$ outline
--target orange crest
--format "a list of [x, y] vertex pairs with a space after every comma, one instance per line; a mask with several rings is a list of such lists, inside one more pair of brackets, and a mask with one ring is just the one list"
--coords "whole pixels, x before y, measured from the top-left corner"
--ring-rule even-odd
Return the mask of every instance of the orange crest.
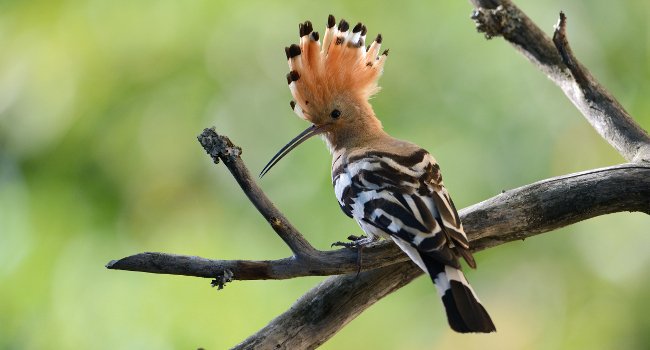
[[310, 119], [304, 115], [310, 110], [310, 106], [324, 106], [334, 97], [343, 94], [351, 95], [355, 98], [366, 100], [379, 91], [378, 80], [382, 73], [388, 50], [378, 56], [382, 40], [380, 33], [372, 44], [365, 48], [365, 42], [367, 30], [363, 23], [358, 23], [354, 28], [350, 29], [349, 23], [342, 19], [336, 27], [334, 16], [329, 15], [327, 26], [321, 46], [318, 32], [314, 32], [310, 21], [299, 24], [300, 40], [300, 45], [293, 44], [285, 49], [290, 69], [287, 79], [292, 95], [295, 101], [291, 101], [291, 106], [298, 116], [304, 119]]

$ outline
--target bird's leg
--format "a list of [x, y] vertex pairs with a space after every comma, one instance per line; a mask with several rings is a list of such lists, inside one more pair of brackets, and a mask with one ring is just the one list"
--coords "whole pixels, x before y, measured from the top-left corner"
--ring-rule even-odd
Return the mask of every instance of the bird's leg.
[[371, 237], [350, 235], [348, 238], [351, 242], [341, 242], [339, 241], [332, 243], [331, 247], [338, 246], [342, 246], [348, 248], [357, 248], [357, 276], [360, 272], [362, 267], [362, 252], [363, 248], [364, 248], [377, 240], [377, 237], [369, 236]]

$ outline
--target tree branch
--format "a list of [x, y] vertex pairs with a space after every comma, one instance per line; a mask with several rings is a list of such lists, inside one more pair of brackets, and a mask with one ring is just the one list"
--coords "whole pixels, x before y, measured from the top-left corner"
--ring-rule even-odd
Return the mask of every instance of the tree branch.
[[414, 263], [408, 261], [354, 275], [349, 275], [330, 277], [306, 293], [292, 305], [290, 309], [273, 320], [265, 327], [232, 349], [313, 349], [321, 345], [362, 312], [379, 300], [407, 284], [423, 273]]
[[474, 205], [465, 210], [472, 214], [461, 217], [463, 224], [471, 236], [473, 250], [483, 250], [506, 242], [523, 239], [542, 233], [550, 231], [601, 215], [625, 211], [636, 211], [650, 214], [650, 164], [640, 163], [630, 163], [616, 166], [591, 170], [548, 179], [512, 190]]
[[484, 32], [487, 38], [502, 36], [552, 80], [565, 94], [603, 138], [608, 142], [626, 159], [633, 162], [650, 161], [650, 137], [646, 131], [637, 124], [620, 104], [591, 74], [575, 57], [570, 49], [566, 35], [566, 18], [562, 12], [552, 40], [522, 11], [509, 0], [470, 0], [477, 7], [472, 15], [479, 32]]
[[[473, 251], [478, 251], [511, 241], [523, 239], [597, 216], [622, 211], [638, 211], [650, 213], [650, 165], [642, 164], [626, 164], [552, 178], [508, 191], [460, 211], [461, 219], [468, 234]], [[352, 273], [357, 271], [357, 254], [355, 250], [341, 249], [336, 251], [320, 252], [311, 256], [307, 261], [291, 257], [277, 260], [257, 261], [235, 260], [213, 260], [197, 257], [157, 253], [141, 253], [111, 262], [105, 267], [112, 269], [213, 278], [224, 274], [226, 270], [232, 271], [236, 280], [283, 279], [305, 276], [319, 276]], [[363, 270], [370, 270], [409, 260], [392, 242], [383, 242], [363, 250]]]
[[[109, 269], [190, 276], [210, 278], [223, 275], [226, 270], [231, 271], [234, 279], [241, 280], [286, 279], [305, 276], [325, 276], [352, 273], [356, 273], [358, 269], [357, 256], [356, 250], [348, 249], [341, 249], [333, 251], [319, 252], [308, 260], [291, 257], [275, 260], [254, 261], [246, 260], [212, 260], [199, 257], [148, 252], [137, 254], [109, 262], [106, 266]], [[400, 262], [407, 261], [408, 257], [391, 242], [379, 242], [363, 250], [362, 270], [371, 270]]]
[[250, 175], [241, 158], [242, 149], [232, 144], [228, 137], [217, 135], [214, 129], [205, 129], [203, 133], [198, 136], [198, 140], [206, 151], [211, 157], [216, 165], [221, 159], [249, 199], [268, 222], [274, 230], [287, 245], [297, 258], [306, 258], [318, 252], [284, 216], [274, 205], [257, 185]]

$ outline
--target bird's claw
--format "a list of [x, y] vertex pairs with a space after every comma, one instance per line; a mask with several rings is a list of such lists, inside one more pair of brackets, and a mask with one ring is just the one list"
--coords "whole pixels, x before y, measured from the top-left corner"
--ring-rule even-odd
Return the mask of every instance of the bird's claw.
[[350, 235], [348, 238], [351, 242], [343, 242], [339, 241], [332, 243], [331, 247], [338, 246], [349, 248], [357, 248], [357, 277], [361, 271], [362, 267], [362, 250], [368, 245], [375, 241], [375, 239], [370, 237]]
[[357, 247], [355, 243], [356, 242], [344, 242], [338, 241], [331, 244], [331, 247], [339, 246], [349, 248], [353, 248]]
[[331, 247], [340, 246], [348, 248], [359, 248], [361, 244], [362, 245], [366, 245], [372, 242], [374, 240], [368, 239], [368, 237], [361, 235], [362, 236], [350, 235], [346, 238], [352, 242], [344, 242], [338, 241], [331, 244]]
[[346, 238], [351, 241], [355, 241], [355, 242], [363, 239], [368, 237], [363, 235], [359, 236], [354, 235], [350, 235]]

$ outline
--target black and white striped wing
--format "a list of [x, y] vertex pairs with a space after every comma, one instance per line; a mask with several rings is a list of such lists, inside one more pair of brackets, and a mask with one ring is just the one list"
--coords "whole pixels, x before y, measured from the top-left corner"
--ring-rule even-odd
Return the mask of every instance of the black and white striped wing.
[[476, 266], [468, 250], [469, 244], [456, 210], [447, 191], [443, 186], [438, 164], [425, 150], [420, 150], [408, 156], [399, 156], [387, 153], [373, 152], [367, 153], [362, 156], [349, 158], [346, 166], [333, 174], [336, 195], [343, 211], [358, 220], [362, 226], [368, 225], [389, 234], [410, 256], [420, 265], [419, 254], [409, 253], [413, 248], [421, 254], [426, 254], [447, 265], [458, 267], [457, 255], [463, 256], [471, 267]]
[[375, 152], [354, 158], [350, 157], [345, 165], [333, 172], [335, 191], [340, 205], [344, 212], [356, 219], [367, 234], [374, 235], [381, 233], [389, 235], [402, 250], [429, 275], [436, 287], [444, 305], [450, 327], [460, 333], [475, 332], [489, 333], [496, 330], [491, 318], [476, 296], [461, 270], [458, 257], [462, 256], [472, 268], [476, 266], [469, 249], [469, 244], [453, 202], [443, 184], [438, 165], [426, 151], [420, 150], [407, 157]]

